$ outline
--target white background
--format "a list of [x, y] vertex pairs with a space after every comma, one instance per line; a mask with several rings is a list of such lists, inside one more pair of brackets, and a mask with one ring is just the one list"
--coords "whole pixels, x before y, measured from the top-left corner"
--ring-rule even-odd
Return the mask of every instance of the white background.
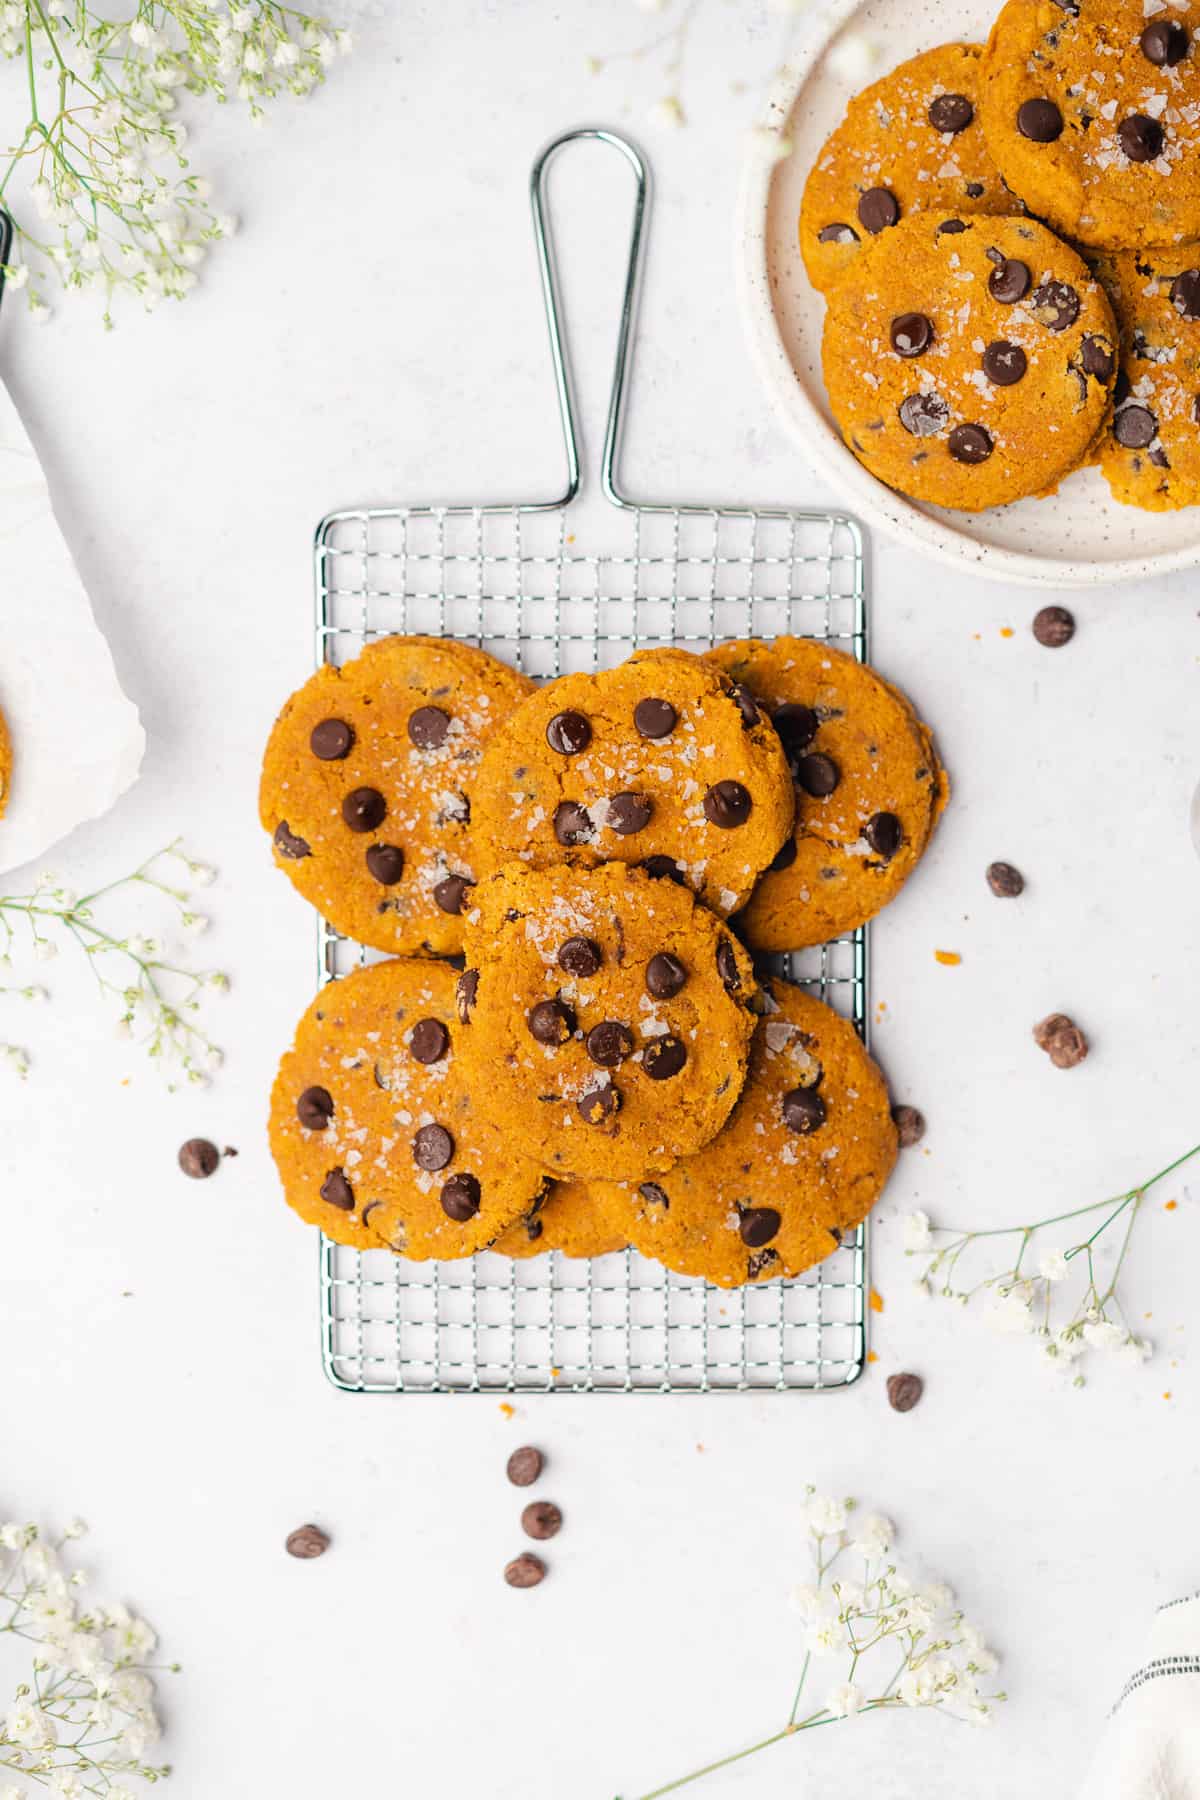
[[[939, 733], [956, 796], [927, 865], [875, 930], [876, 1046], [897, 1094], [927, 1111], [927, 1144], [904, 1155], [875, 1232], [876, 1366], [843, 1396], [524, 1400], [508, 1422], [493, 1399], [360, 1399], [327, 1387], [318, 1366], [315, 1247], [279, 1202], [262, 1130], [269, 1077], [312, 982], [310, 916], [275, 870], [255, 819], [256, 763], [275, 708], [310, 667], [310, 530], [334, 504], [548, 491], [560, 466], [524, 193], [528, 164], [545, 137], [587, 118], [628, 125], [647, 144], [658, 182], [629, 444], [630, 485], [660, 495], [812, 505], [830, 499], [774, 426], [746, 359], [735, 310], [730, 236], [742, 136], [782, 27], [720, 0], [701, 8], [682, 80], [690, 126], [672, 134], [645, 117], [671, 80], [652, 58], [588, 72], [584, 55], [643, 43], [659, 25], [618, 0], [581, 6], [443, 1], [360, 20], [359, 50], [308, 109], [284, 108], [263, 135], [211, 116], [193, 139], [245, 228], [183, 308], [125, 314], [110, 337], [71, 307], [39, 334], [5, 301], [2, 365], [48, 467], [61, 519], [151, 740], [143, 779], [111, 816], [56, 852], [53, 865], [77, 886], [115, 874], [176, 833], [222, 870], [203, 951], [235, 981], [212, 1015], [229, 1061], [209, 1093], [170, 1097], [65, 956], [48, 971], [56, 1002], [38, 1015], [0, 998], [2, 1029], [36, 1054], [27, 1086], [2, 1090], [4, 1512], [89, 1517], [97, 1588], [144, 1608], [185, 1670], [165, 1690], [176, 1800], [390, 1794], [507, 1800], [625, 1800], [780, 1723], [800, 1657], [787, 1590], [807, 1574], [799, 1505], [807, 1479], [882, 1506], [1003, 1651], [1011, 1702], [990, 1738], [924, 1715], [870, 1719], [791, 1742], [697, 1791], [720, 1795], [991, 1797], [1069, 1793], [1153, 1603], [1199, 1581], [1200, 1395], [1190, 1360], [1200, 1208], [1177, 1183], [1152, 1205], [1130, 1261], [1128, 1291], [1160, 1353], [1143, 1373], [1100, 1368], [1082, 1393], [1050, 1387], [1025, 1343], [992, 1338], [973, 1317], [911, 1299], [898, 1217], [916, 1203], [950, 1222], [1001, 1223], [1099, 1197], [1145, 1176], [1200, 1136], [1196, 1089], [1197, 868], [1186, 820], [1200, 765], [1196, 726], [1197, 588], [1193, 578], [1076, 598], [1077, 639], [1050, 653], [1029, 635], [1037, 600], [872, 545], [875, 660], [917, 698]], [[555, 188], [585, 378], [606, 366], [628, 192], [623, 168], [584, 150]], [[566, 1523], [540, 1591], [508, 1592], [499, 1571], [521, 1545], [504, 1459], [523, 1440], [543, 1445]], [[1029, 1040], [1032, 1022], [1058, 1007], [1076, 1015], [1094, 1043], [1085, 1067], [1056, 1073]], [[198, 1132], [240, 1149], [206, 1185], [176, 1172], [177, 1144]], [[283, 1555], [285, 1532], [310, 1517], [331, 1530], [334, 1550], [312, 1565]], [[888, 1411], [882, 1376], [907, 1366], [927, 1377], [925, 1402], [906, 1418]], [[982, 872], [998, 856], [1027, 871], [1024, 899], [994, 901]], [[37, 604], [6, 589], [0, 609]]]

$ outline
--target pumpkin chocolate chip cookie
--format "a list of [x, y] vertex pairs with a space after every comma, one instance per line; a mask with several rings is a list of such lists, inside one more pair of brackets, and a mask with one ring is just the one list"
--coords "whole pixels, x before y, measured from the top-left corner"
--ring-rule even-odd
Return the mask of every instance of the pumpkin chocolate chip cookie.
[[813, 286], [827, 292], [851, 267], [862, 248], [899, 221], [917, 212], [937, 211], [944, 218], [977, 213], [1010, 214], [1018, 210], [989, 155], [979, 118], [978, 84], [982, 46], [958, 43], [941, 46], [912, 58], [850, 100], [845, 118], [823, 147], [805, 185], [799, 224], [801, 252]]
[[451, 954], [462, 948], [462, 908], [475, 874], [468, 847], [473, 788], [484, 744], [533, 684], [517, 672], [465, 643], [416, 636], [392, 636], [376, 641], [345, 666], [325, 665], [289, 699], [276, 722], [267, 747], [260, 788], [260, 821], [273, 838], [275, 862], [336, 929], [359, 942], [392, 952]]
[[777, 1277], [793, 1277], [832, 1253], [869, 1212], [884, 1186], [897, 1157], [897, 1137], [883, 1077], [849, 1022], [798, 988], [776, 981], [763, 991], [769, 1009], [756, 1025], [745, 1089], [727, 1124], [715, 1139], [659, 1176], [597, 1186], [598, 1196], [614, 1218], [622, 1219], [632, 1247], [677, 1271], [726, 1288]]
[[1157, 0], [1008, 0], [996, 20], [984, 56], [980, 83], [982, 123], [991, 155], [1008, 184], [1054, 229], [1088, 246], [1115, 248], [1175, 244], [1200, 237], [1200, 171], [1196, 166], [1195, 141], [1200, 115], [1200, 64], [1188, 7], [1158, 5]]
[[300, 1021], [293, 1047], [283, 1057], [271, 1097], [269, 1138], [288, 1204], [308, 1223], [320, 1226], [327, 1236], [358, 1249], [387, 1248], [414, 1260], [460, 1258], [486, 1247], [539, 1203], [547, 1182], [543, 1171], [516, 1154], [500, 1132], [481, 1116], [463, 1068], [454, 969], [433, 961], [406, 958], [365, 967], [323, 987]]
[[492, 1247], [493, 1251], [517, 1260], [523, 1260], [557, 1249], [570, 1258], [589, 1259], [624, 1249], [627, 1241], [618, 1223], [614, 1221], [586, 1183], [576, 1180], [552, 1181], [544, 1199], [535, 1210], [504, 1233]]
[[823, 366], [831, 407], [847, 444], [874, 476], [902, 493], [943, 507], [975, 511], [1048, 490], [1089, 455], [1106, 422], [1115, 375], [1116, 328], [1107, 298], [1080, 258], [1032, 218], [977, 218], [956, 221], [962, 229], [947, 233], [938, 214], [921, 214], [899, 225], [864, 252], [830, 297], [823, 338]]
[[824, 642], [794, 637], [724, 643], [707, 652], [733, 679], [744, 685], [772, 718], [790, 761], [796, 790], [796, 827], [737, 922], [747, 943], [756, 950], [785, 951], [828, 941], [864, 923], [895, 897], [922, 857], [948, 796], [948, 784], [930, 733], [905, 697], [870, 668]]
[[661, 1170], [706, 1141], [722, 1126], [741, 1089], [753, 1019], [747, 1007], [757, 994], [750, 959], [728, 929], [684, 888], [615, 862], [587, 871], [563, 866], [537, 871], [515, 863], [479, 882], [467, 920], [466, 967], [459, 981], [460, 1016], [469, 1023], [459, 1042], [470, 1092], [513, 1149], [559, 1175], [620, 1177]]
[[1099, 462], [1117, 500], [1151, 511], [1171, 510], [1200, 502], [1200, 243], [1173, 249], [1150, 249], [1102, 254], [1095, 258], [1096, 271], [1106, 287], [1122, 325], [1121, 364], [1114, 413], [1102, 442]]
[[587, 868], [611, 860], [640, 865], [652, 875], [687, 884], [712, 909], [726, 916], [742, 904], [788, 834], [792, 820], [792, 798], [785, 757], [770, 724], [718, 669], [685, 651], [645, 650], [611, 671], [560, 677], [520, 705], [486, 747], [474, 791], [472, 853], [480, 872], [517, 859], [536, 869], [564, 862]]

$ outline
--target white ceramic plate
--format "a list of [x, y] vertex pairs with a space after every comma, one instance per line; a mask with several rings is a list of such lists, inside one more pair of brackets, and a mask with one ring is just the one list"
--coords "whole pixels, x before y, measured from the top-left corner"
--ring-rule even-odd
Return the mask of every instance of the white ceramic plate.
[[[824, 139], [839, 121], [853, 92], [917, 52], [947, 41], [984, 41], [999, 0], [833, 0], [828, 25], [805, 55], [791, 66], [771, 98], [766, 130], [751, 144], [743, 174], [739, 225], [741, 300], [753, 354], [783, 421], [811, 464], [839, 487], [850, 510], [887, 533], [939, 559], [996, 579], [1056, 587], [1078, 587], [1141, 579], [1200, 563], [1200, 507], [1158, 515], [1118, 504], [1095, 468], [1074, 473], [1051, 498], [1016, 503], [979, 514], [956, 513], [908, 500], [876, 481], [845, 448], [830, 413], [819, 366], [824, 303], [808, 282], [798, 246], [797, 224], [804, 181]], [[865, 74], [839, 74], [858, 37], [885, 46], [884, 57]], [[794, 146], [786, 160], [775, 161], [772, 133], [783, 132]]]

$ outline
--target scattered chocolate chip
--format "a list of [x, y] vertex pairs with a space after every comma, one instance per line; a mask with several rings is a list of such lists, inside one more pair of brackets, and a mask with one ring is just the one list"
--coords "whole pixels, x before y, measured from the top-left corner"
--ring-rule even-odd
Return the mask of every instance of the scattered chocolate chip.
[[354, 1207], [354, 1189], [340, 1166], [328, 1171], [319, 1189], [320, 1199], [342, 1211], [351, 1212]]
[[593, 1062], [604, 1067], [615, 1067], [633, 1053], [635, 1046], [633, 1037], [629, 1027], [620, 1021], [606, 1020], [598, 1023], [589, 1029], [584, 1040], [587, 1053]]
[[415, 1060], [422, 1065], [436, 1064], [444, 1057], [449, 1047], [449, 1033], [443, 1021], [433, 1017], [425, 1017], [415, 1024], [409, 1038], [410, 1051]]
[[795, 773], [797, 782], [806, 793], [814, 798], [828, 798], [837, 788], [840, 781], [840, 770], [831, 757], [819, 752], [815, 752], [802, 757], [796, 764]]
[[950, 414], [947, 402], [937, 393], [908, 395], [899, 405], [898, 414], [902, 425], [912, 435], [922, 438], [938, 435], [948, 423]]
[[742, 982], [735, 952], [729, 939], [721, 938], [718, 944], [716, 955], [716, 964], [718, 975], [727, 993], [733, 995], [741, 989]]
[[649, 824], [653, 810], [652, 801], [645, 795], [632, 792], [617, 793], [607, 804], [607, 823], [610, 829], [621, 836], [636, 835]]
[[298, 1559], [309, 1560], [323, 1555], [330, 1545], [330, 1537], [316, 1524], [308, 1523], [290, 1532], [285, 1541], [285, 1548], [288, 1554]]
[[1080, 298], [1076, 289], [1068, 283], [1052, 279], [1041, 284], [1031, 295], [1030, 305], [1036, 319], [1052, 332], [1060, 333], [1076, 323], [1080, 309]]
[[576, 756], [587, 748], [591, 741], [592, 731], [590, 723], [586, 716], [576, 710], [567, 710], [553, 716], [546, 727], [546, 739], [552, 749], [566, 756]]
[[584, 936], [573, 936], [562, 944], [557, 954], [558, 965], [572, 977], [585, 979], [595, 975], [601, 966], [602, 956], [600, 946], [593, 940]]
[[931, 126], [940, 133], [957, 134], [970, 125], [974, 117], [974, 108], [969, 98], [962, 94], [944, 93], [933, 99], [928, 109], [928, 116]]
[[334, 718], [327, 718], [315, 725], [310, 735], [310, 747], [313, 754], [321, 760], [331, 761], [344, 759], [349, 753], [355, 741], [354, 729], [345, 721]]
[[448, 1129], [437, 1123], [420, 1126], [412, 1141], [413, 1159], [419, 1168], [428, 1172], [436, 1172], [446, 1167], [453, 1157], [455, 1145], [453, 1136]]
[[1025, 886], [1024, 877], [1014, 865], [1003, 861], [996, 861], [989, 865], [986, 872], [987, 883], [992, 893], [998, 897], [1016, 897], [1022, 893]]
[[1023, 378], [1027, 370], [1027, 355], [1021, 347], [1005, 340], [995, 340], [986, 347], [981, 359], [982, 370], [994, 384], [1001, 386], [1014, 385]]
[[741, 783], [734, 780], [722, 780], [710, 787], [704, 795], [703, 809], [708, 822], [721, 829], [732, 829], [744, 825], [752, 809], [752, 800], [748, 791]]
[[792, 866], [796, 860], [798, 852], [798, 847], [794, 837], [789, 837], [780, 848], [770, 865], [771, 871], [780, 872]]
[[1006, 258], [996, 251], [999, 258], [988, 279], [989, 294], [1000, 304], [1013, 305], [1020, 301], [1029, 290], [1032, 278], [1029, 266], [1019, 259]]
[[524, 1553], [508, 1563], [504, 1570], [504, 1580], [511, 1588], [524, 1589], [535, 1587], [541, 1583], [547, 1572], [545, 1564], [536, 1556], [530, 1553]]
[[913, 312], [893, 317], [890, 328], [890, 341], [895, 352], [902, 357], [908, 359], [920, 357], [931, 347], [934, 336], [932, 321], [924, 314]]
[[506, 1465], [506, 1472], [509, 1482], [520, 1487], [525, 1487], [535, 1484], [544, 1469], [544, 1459], [541, 1451], [532, 1446], [523, 1446], [511, 1452]]
[[1036, 640], [1045, 647], [1060, 648], [1070, 641], [1075, 632], [1075, 619], [1069, 610], [1060, 606], [1052, 605], [1040, 609], [1034, 618], [1032, 628]]
[[641, 1198], [648, 1204], [659, 1205], [665, 1210], [669, 1210], [669, 1200], [665, 1191], [659, 1183], [651, 1181], [640, 1183], [638, 1191]]
[[966, 184], [965, 191], [968, 197], [975, 198], [981, 198], [985, 191], [984, 185], [977, 182], [971, 182]]
[[872, 816], [865, 825], [863, 834], [870, 848], [885, 861], [891, 860], [899, 849], [902, 839], [902, 826], [897, 816], [889, 812], [882, 812]]
[[1132, 449], [1143, 449], [1148, 447], [1157, 434], [1158, 428], [1156, 418], [1148, 408], [1137, 404], [1129, 404], [1115, 413], [1113, 424], [1113, 431], [1116, 441], [1124, 447]]
[[210, 1177], [219, 1165], [220, 1154], [215, 1144], [203, 1138], [195, 1138], [185, 1141], [178, 1153], [178, 1164], [182, 1171], [192, 1179], [201, 1179]]
[[365, 856], [366, 870], [380, 885], [391, 886], [400, 881], [404, 867], [404, 853], [399, 847], [385, 844], [378, 844], [368, 847]]
[[386, 802], [378, 790], [370, 787], [361, 787], [350, 791], [343, 799], [341, 809], [343, 819], [350, 830], [356, 833], [365, 833], [377, 829], [386, 816]]
[[303, 1090], [297, 1099], [296, 1112], [299, 1121], [307, 1130], [322, 1131], [327, 1128], [334, 1112], [334, 1102], [328, 1090], [322, 1086], [312, 1085]]
[[682, 1041], [670, 1034], [653, 1038], [647, 1045], [643, 1054], [643, 1067], [649, 1078], [659, 1081], [674, 1077], [682, 1070], [687, 1060], [687, 1051]]
[[535, 1004], [527, 1015], [528, 1028], [535, 1041], [547, 1046], [559, 1047], [570, 1038], [577, 1026], [574, 1011], [565, 1002], [555, 999], [546, 999]]
[[821, 228], [818, 234], [818, 241], [825, 243], [840, 243], [845, 244], [859, 241], [858, 234], [851, 225], [845, 222], [833, 222]]
[[1142, 53], [1155, 67], [1174, 66], [1186, 56], [1189, 46], [1188, 31], [1178, 22], [1155, 19], [1144, 28], [1139, 41]]
[[433, 890], [433, 897], [440, 910], [451, 915], [461, 914], [466, 896], [474, 884], [463, 876], [451, 875], [436, 884]]
[[894, 195], [886, 188], [874, 188], [865, 192], [859, 200], [857, 210], [860, 222], [869, 233], [874, 235], [896, 224], [900, 215], [899, 205]]
[[281, 821], [277, 826], [273, 835], [273, 842], [280, 855], [290, 860], [299, 860], [311, 854], [310, 844], [305, 840], [291, 831], [286, 821]]
[[1170, 298], [1180, 316], [1188, 320], [1200, 319], [1200, 269], [1192, 268], [1181, 272], [1173, 281], [1170, 292]]
[[646, 968], [645, 985], [648, 992], [655, 998], [664, 999], [670, 998], [680, 992], [687, 980], [687, 969], [672, 953], [660, 952], [651, 958]]
[[520, 1516], [521, 1527], [527, 1536], [539, 1542], [555, 1537], [562, 1525], [562, 1513], [556, 1504], [548, 1501], [533, 1501], [524, 1508]]
[[739, 1233], [743, 1242], [750, 1248], [762, 1248], [778, 1234], [782, 1222], [780, 1213], [772, 1208], [744, 1208], [739, 1217]]
[[923, 1394], [924, 1383], [921, 1377], [908, 1371], [889, 1376], [886, 1383], [889, 1405], [897, 1412], [906, 1413], [916, 1406]]
[[824, 1102], [814, 1086], [794, 1088], [783, 1096], [782, 1105], [783, 1118], [788, 1127], [799, 1134], [806, 1135], [813, 1133], [825, 1123], [827, 1112]]
[[1102, 382], [1106, 382], [1111, 378], [1114, 364], [1114, 353], [1105, 340], [1093, 335], [1088, 335], [1083, 340], [1080, 359], [1083, 372]]
[[462, 1172], [449, 1177], [442, 1187], [440, 1193], [440, 1203], [445, 1214], [456, 1223], [466, 1223], [478, 1213], [481, 1201], [481, 1185], [473, 1174]]
[[732, 690], [732, 697], [740, 712], [743, 730], [749, 730], [758, 723], [761, 715], [758, 705], [752, 693], [744, 684], [735, 683]]
[[586, 1123], [596, 1125], [601, 1124], [620, 1110], [621, 1100], [620, 1091], [609, 1081], [583, 1092], [577, 1103], [577, 1109]]
[[810, 707], [796, 703], [786, 703], [777, 708], [772, 716], [772, 723], [788, 756], [795, 756], [808, 747], [818, 731], [820, 723], [817, 713]]
[[450, 727], [450, 716], [441, 708], [430, 704], [414, 710], [408, 721], [408, 735], [413, 745], [420, 749], [432, 749], [440, 747], [445, 741]]
[[559, 804], [555, 811], [553, 824], [557, 841], [565, 847], [572, 847], [590, 838], [593, 832], [592, 822], [589, 814], [581, 804], [571, 801], [564, 801]]
[[1021, 135], [1034, 142], [1041, 144], [1051, 143], [1061, 135], [1064, 125], [1062, 114], [1055, 103], [1045, 98], [1033, 98], [1022, 103], [1017, 112], [1017, 125]]
[[651, 879], [668, 879], [678, 885], [684, 885], [684, 877], [675, 859], [662, 854], [655, 854], [643, 860], [640, 866]]
[[456, 983], [456, 1000], [458, 1016], [461, 1023], [467, 1024], [476, 1000], [480, 972], [476, 969], [467, 969], [460, 974]]
[[1165, 135], [1161, 122], [1145, 114], [1131, 114], [1120, 122], [1117, 133], [1120, 146], [1129, 160], [1135, 163], [1145, 163], [1155, 160], [1162, 151]]
[[655, 697], [639, 701], [634, 710], [634, 724], [640, 736], [647, 739], [658, 740], [668, 737], [676, 725], [678, 716], [675, 707], [664, 699]]
[[957, 461], [968, 466], [979, 466], [991, 456], [993, 449], [993, 441], [986, 429], [976, 423], [968, 423], [956, 427], [951, 433], [948, 442], [949, 453]]
[[1039, 1022], [1033, 1029], [1034, 1042], [1047, 1053], [1054, 1066], [1061, 1069], [1069, 1069], [1079, 1065], [1088, 1055], [1089, 1045], [1084, 1033], [1067, 1015], [1053, 1014]]
[[927, 1124], [922, 1113], [915, 1107], [908, 1105], [898, 1105], [892, 1109], [892, 1118], [897, 1130], [899, 1143], [902, 1148], [913, 1147], [923, 1139]]

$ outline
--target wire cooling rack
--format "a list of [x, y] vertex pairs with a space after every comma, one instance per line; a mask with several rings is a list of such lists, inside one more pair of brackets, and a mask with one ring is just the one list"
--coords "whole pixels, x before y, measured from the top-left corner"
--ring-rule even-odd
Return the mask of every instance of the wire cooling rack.
[[[568, 466], [568, 487], [558, 499], [510, 505], [366, 508], [330, 514], [318, 528], [315, 557], [317, 662], [344, 662], [381, 634], [418, 631], [477, 644], [536, 678], [609, 667], [639, 648], [675, 644], [697, 651], [725, 638], [791, 633], [825, 639], [865, 660], [867, 633], [861, 534], [852, 520], [834, 515], [678, 505], [635, 505], [619, 489], [616, 466], [647, 194], [646, 166], [630, 143], [608, 131], [585, 130], [556, 139], [535, 164], [532, 181], [534, 221]], [[802, 1278], [727, 1291], [672, 1273], [629, 1250], [585, 1262], [553, 1252], [516, 1262], [488, 1253], [453, 1263], [412, 1263], [383, 1251], [359, 1253], [321, 1238], [322, 1359], [329, 1378], [343, 1390], [372, 1393], [819, 1390], [848, 1386], [863, 1371], [866, 1346], [866, 1233], [864, 1227]], [[636, 211], [602, 469], [603, 505], [598, 517], [579, 502], [578, 437], [545, 204], [546, 169], [558, 149], [580, 138], [598, 139], [623, 153], [637, 180]], [[844, 1013], [867, 1035], [867, 942], [864, 931], [772, 963]], [[319, 978], [335, 979], [368, 955], [321, 924]]]

